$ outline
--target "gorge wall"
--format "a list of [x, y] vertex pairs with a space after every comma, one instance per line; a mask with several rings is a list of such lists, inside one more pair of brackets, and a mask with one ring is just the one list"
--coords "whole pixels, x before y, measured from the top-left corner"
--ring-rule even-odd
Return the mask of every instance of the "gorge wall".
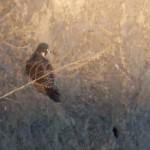
[[20, 0], [1, 0], [0, 11], [0, 95], [2, 96], [9, 92], [21, 87], [30, 82], [25, 72], [25, 64], [37, 46], [41, 42], [48, 42], [52, 54], [47, 57], [56, 69], [55, 74], [56, 78], [55, 83], [60, 91], [62, 103], [58, 104], [52, 102], [45, 96], [37, 92], [33, 86], [31, 85], [17, 91], [10, 95], [0, 99], [0, 150], [150, 150], [150, 103], [149, 99], [150, 95], [150, 46], [149, 41], [150, 25], [150, 4], [149, 0], [108, 0], [31, 0]]

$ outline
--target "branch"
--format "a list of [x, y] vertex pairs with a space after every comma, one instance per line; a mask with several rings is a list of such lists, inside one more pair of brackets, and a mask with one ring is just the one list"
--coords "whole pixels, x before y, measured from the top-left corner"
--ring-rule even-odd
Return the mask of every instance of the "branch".
[[101, 52], [94, 56], [88, 57], [78, 60], [66, 65], [53, 70], [54, 71], [51, 71], [44, 75], [38, 78], [37, 79], [27, 83], [27, 84], [24, 85], [20, 87], [16, 88], [16, 89], [9, 92], [0, 97], [0, 99], [4, 99], [4, 98], [9, 96], [12, 95], [12, 94], [24, 89], [25, 88], [34, 83], [38, 80], [43, 78], [43, 77], [47, 76], [52, 73], [67, 69], [69, 69], [71, 66], [71, 68], [81, 64], [83, 65], [81, 66], [86, 65], [91, 62], [94, 61], [98, 60], [104, 53], [106, 51], [108, 52], [108, 48], [107, 50]]

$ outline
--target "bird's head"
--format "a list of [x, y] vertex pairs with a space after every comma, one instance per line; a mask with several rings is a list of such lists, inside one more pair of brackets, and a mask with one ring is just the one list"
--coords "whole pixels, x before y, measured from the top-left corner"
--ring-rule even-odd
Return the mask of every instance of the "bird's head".
[[43, 57], [45, 57], [46, 56], [49, 51], [50, 53], [49, 48], [47, 43], [40, 43], [37, 48], [36, 51], [37, 53]]

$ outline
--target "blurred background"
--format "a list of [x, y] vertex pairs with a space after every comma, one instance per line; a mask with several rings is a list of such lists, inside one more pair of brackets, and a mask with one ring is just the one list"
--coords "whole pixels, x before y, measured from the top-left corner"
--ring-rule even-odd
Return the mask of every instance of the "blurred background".
[[30, 85], [0, 100], [0, 149], [3, 150], [150, 150], [150, 103], [149, 99], [150, 81], [150, 39], [149, 35], [150, 31], [150, 0], [108, 0], [21, 0], [0, 0], [0, 97], [26, 84], [30, 81], [25, 72], [25, 64], [35, 50], [37, 46], [40, 42], [47, 42], [53, 54], [48, 54], [48, 58], [56, 70], [55, 73], [56, 78], [55, 83], [60, 91], [62, 103], [58, 104], [54, 103], [47, 97], [37, 92], [34, 86]]

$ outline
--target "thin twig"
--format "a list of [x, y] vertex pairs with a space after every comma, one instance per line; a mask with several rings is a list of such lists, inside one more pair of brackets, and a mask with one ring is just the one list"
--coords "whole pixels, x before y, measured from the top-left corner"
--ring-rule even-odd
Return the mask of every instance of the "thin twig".
[[14, 46], [13, 44], [6, 42], [8, 41], [3, 41], [4, 44], [8, 46], [13, 48], [20, 49], [28, 48], [29, 46], [29, 44], [24, 46]]
[[[91, 62], [99, 59], [102, 54], [104, 54], [105, 51], [103, 51], [101, 52], [95, 56], [84, 58], [73, 62], [66, 65], [53, 70], [54, 71], [51, 71], [44, 75], [38, 78], [37, 79], [30, 82], [20, 87], [16, 88], [16, 89], [9, 92], [0, 97], [0, 99], [2, 99], [13, 94], [14, 93], [15, 93], [27, 87], [35, 82], [40, 79], [54, 72], [56, 72], [67, 69], [67, 68], [75, 66], [78, 64], [80, 64], [84, 63], [84, 65], [85, 65]], [[88, 63], [85, 63], [86, 62]]]

